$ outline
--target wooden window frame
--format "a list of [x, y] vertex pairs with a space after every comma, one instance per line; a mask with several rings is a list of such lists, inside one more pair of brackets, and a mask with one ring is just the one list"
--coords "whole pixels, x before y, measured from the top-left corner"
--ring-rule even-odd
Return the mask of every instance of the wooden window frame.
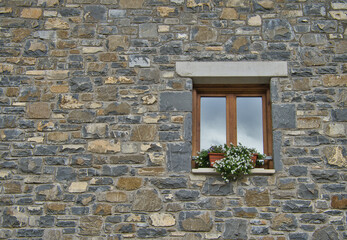
[[192, 154], [197, 153], [200, 149], [200, 101], [201, 97], [210, 96], [225, 96], [227, 101], [226, 111], [227, 117], [227, 131], [226, 135], [227, 139], [227, 143], [237, 143], [236, 97], [245, 96], [262, 97], [263, 127], [263, 137], [264, 153], [272, 157], [272, 122], [271, 107], [270, 84], [229, 84], [231, 85], [195, 84], [193, 90], [193, 115]]

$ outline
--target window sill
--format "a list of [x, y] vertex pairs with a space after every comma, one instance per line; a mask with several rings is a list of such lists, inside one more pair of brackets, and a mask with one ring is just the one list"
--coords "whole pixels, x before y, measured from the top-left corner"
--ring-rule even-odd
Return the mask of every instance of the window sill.
[[[275, 169], [268, 169], [260, 168], [256, 168], [251, 170], [251, 174], [264, 175], [270, 175], [275, 174]], [[195, 174], [218, 174], [214, 168], [194, 168], [196, 169], [192, 169], [192, 173]]]

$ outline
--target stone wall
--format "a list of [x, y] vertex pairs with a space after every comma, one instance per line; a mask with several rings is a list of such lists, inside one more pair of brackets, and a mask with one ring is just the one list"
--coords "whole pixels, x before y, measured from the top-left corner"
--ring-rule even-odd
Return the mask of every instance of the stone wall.
[[[347, 63], [347, 3], [342, 0], [101, 0], [0, 0], [0, 239], [34, 238], [39, 239], [260, 239], [266, 240], [333, 239], [347, 239], [346, 211], [347, 207], [346, 180]], [[289, 76], [273, 81], [274, 143], [282, 168], [273, 175], [252, 175], [226, 185], [218, 175], [195, 175], [190, 172], [192, 107], [192, 79], [180, 77], [175, 70], [176, 61], [288, 61]]]

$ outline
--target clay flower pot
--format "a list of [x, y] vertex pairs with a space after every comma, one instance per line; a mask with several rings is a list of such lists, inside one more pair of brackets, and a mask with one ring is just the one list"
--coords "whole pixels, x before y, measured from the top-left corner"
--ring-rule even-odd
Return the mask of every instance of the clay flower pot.
[[215, 162], [216, 161], [221, 159], [225, 157], [224, 154], [225, 153], [210, 153], [208, 154], [209, 156], [210, 165], [212, 168]]

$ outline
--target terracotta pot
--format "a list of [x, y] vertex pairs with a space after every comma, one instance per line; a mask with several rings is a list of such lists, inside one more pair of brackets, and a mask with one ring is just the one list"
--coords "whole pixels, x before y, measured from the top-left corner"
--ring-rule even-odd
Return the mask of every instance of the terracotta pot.
[[209, 156], [210, 165], [212, 168], [215, 162], [216, 161], [221, 159], [225, 157], [224, 154], [225, 153], [210, 153], [208, 154]]
[[253, 154], [251, 157], [251, 158], [253, 162], [253, 167], [255, 168], [256, 167], [256, 163], [258, 156], [258, 154]]

